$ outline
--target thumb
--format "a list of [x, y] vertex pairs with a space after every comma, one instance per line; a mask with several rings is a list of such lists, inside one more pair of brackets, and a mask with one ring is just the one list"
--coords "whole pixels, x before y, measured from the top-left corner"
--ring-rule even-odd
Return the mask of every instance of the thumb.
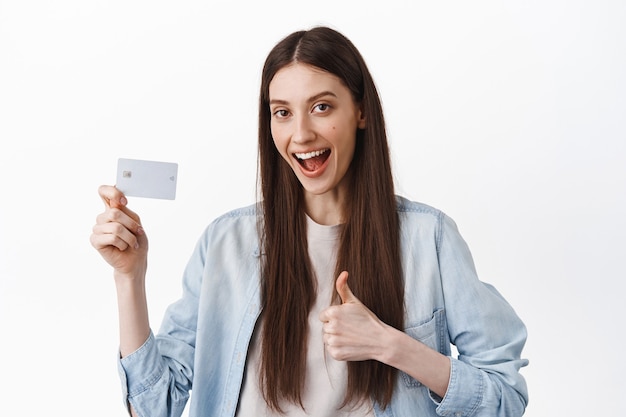
[[359, 302], [358, 298], [353, 294], [347, 282], [349, 273], [347, 271], [343, 271], [339, 276], [336, 281], [336, 289], [340, 297], [341, 297], [342, 303], [352, 303]]
[[103, 185], [98, 188], [98, 192], [100, 196], [106, 207], [117, 208], [122, 208], [126, 206], [127, 200], [124, 194], [114, 186]]

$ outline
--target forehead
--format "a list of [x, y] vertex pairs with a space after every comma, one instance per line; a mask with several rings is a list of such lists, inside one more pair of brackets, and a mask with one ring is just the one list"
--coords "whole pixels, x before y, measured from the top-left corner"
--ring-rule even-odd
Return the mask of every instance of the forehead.
[[316, 67], [310, 65], [299, 63], [293, 63], [282, 68], [275, 74], [269, 85], [269, 93], [270, 99], [286, 99], [290, 97], [306, 96], [326, 90], [332, 91], [336, 94], [350, 94], [348, 90], [340, 79], [335, 75]]

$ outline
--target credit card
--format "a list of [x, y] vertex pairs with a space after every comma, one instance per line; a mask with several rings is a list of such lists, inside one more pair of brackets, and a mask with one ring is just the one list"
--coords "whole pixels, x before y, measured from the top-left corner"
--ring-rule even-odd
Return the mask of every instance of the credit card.
[[178, 163], [121, 158], [119, 158], [117, 168], [117, 178], [116, 187], [127, 196], [161, 199], [174, 200], [176, 193]]

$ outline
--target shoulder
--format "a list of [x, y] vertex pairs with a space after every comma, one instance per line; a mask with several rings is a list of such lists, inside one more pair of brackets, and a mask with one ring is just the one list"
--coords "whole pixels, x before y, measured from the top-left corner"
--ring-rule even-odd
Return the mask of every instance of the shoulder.
[[215, 219], [212, 223], [220, 222], [237, 221], [256, 220], [257, 213], [260, 209], [258, 204], [250, 204], [250, 205], [234, 209], [224, 213]]
[[410, 235], [429, 236], [434, 236], [438, 246], [443, 235], [450, 233], [458, 233], [457, 226], [453, 219], [448, 216], [441, 210], [432, 206], [419, 202], [413, 201], [401, 196], [396, 196], [396, 202], [397, 210], [400, 222], [401, 233]]
[[396, 196], [396, 209], [401, 219], [425, 222], [430, 222], [441, 223], [445, 215], [441, 210], [421, 202], [413, 201], [401, 196]]
[[213, 241], [211, 242], [223, 241], [224, 239], [231, 240], [247, 240], [256, 242], [257, 230], [257, 215], [258, 211], [257, 204], [252, 204], [247, 206], [242, 207], [223, 213], [212, 221], [205, 229], [203, 235], [203, 240], [206, 242]]
[[405, 197], [399, 195], [395, 195], [397, 211], [401, 213], [405, 212], [408, 213], [422, 213], [432, 215], [436, 217], [440, 216], [442, 214], [441, 210], [426, 204], [419, 202], [410, 200]]

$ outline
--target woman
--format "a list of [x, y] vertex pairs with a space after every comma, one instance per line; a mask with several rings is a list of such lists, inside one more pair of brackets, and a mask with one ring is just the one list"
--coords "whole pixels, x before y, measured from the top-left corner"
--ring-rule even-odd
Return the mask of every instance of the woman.
[[[521, 416], [528, 399], [526, 384], [518, 370], [528, 362], [520, 358], [527, 330], [506, 301], [490, 286], [478, 280], [469, 251], [452, 220], [434, 208], [395, 196], [382, 109], [376, 88], [362, 57], [350, 41], [335, 30], [321, 27], [288, 35], [268, 55], [262, 74], [259, 113], [260, 204], [227, 213], [210, 224], [199, 241], [183, 275], [183, 297], [169, 307], [156, 338], [149, 327], [144, 285], [148, 242], [138, 216], [126, 207], [126, 199], [115, 187], [103, 186], [99, 191], [106, 209], [98, 218], [90, 242], [114, 268], [120, 316], [120, 376], [131, 412], [140, 416], [180, 415], [192, 390], [190, 416], [343, 416]], [[450, 343], [457, 345], [459, 359], [450, 357]]]

